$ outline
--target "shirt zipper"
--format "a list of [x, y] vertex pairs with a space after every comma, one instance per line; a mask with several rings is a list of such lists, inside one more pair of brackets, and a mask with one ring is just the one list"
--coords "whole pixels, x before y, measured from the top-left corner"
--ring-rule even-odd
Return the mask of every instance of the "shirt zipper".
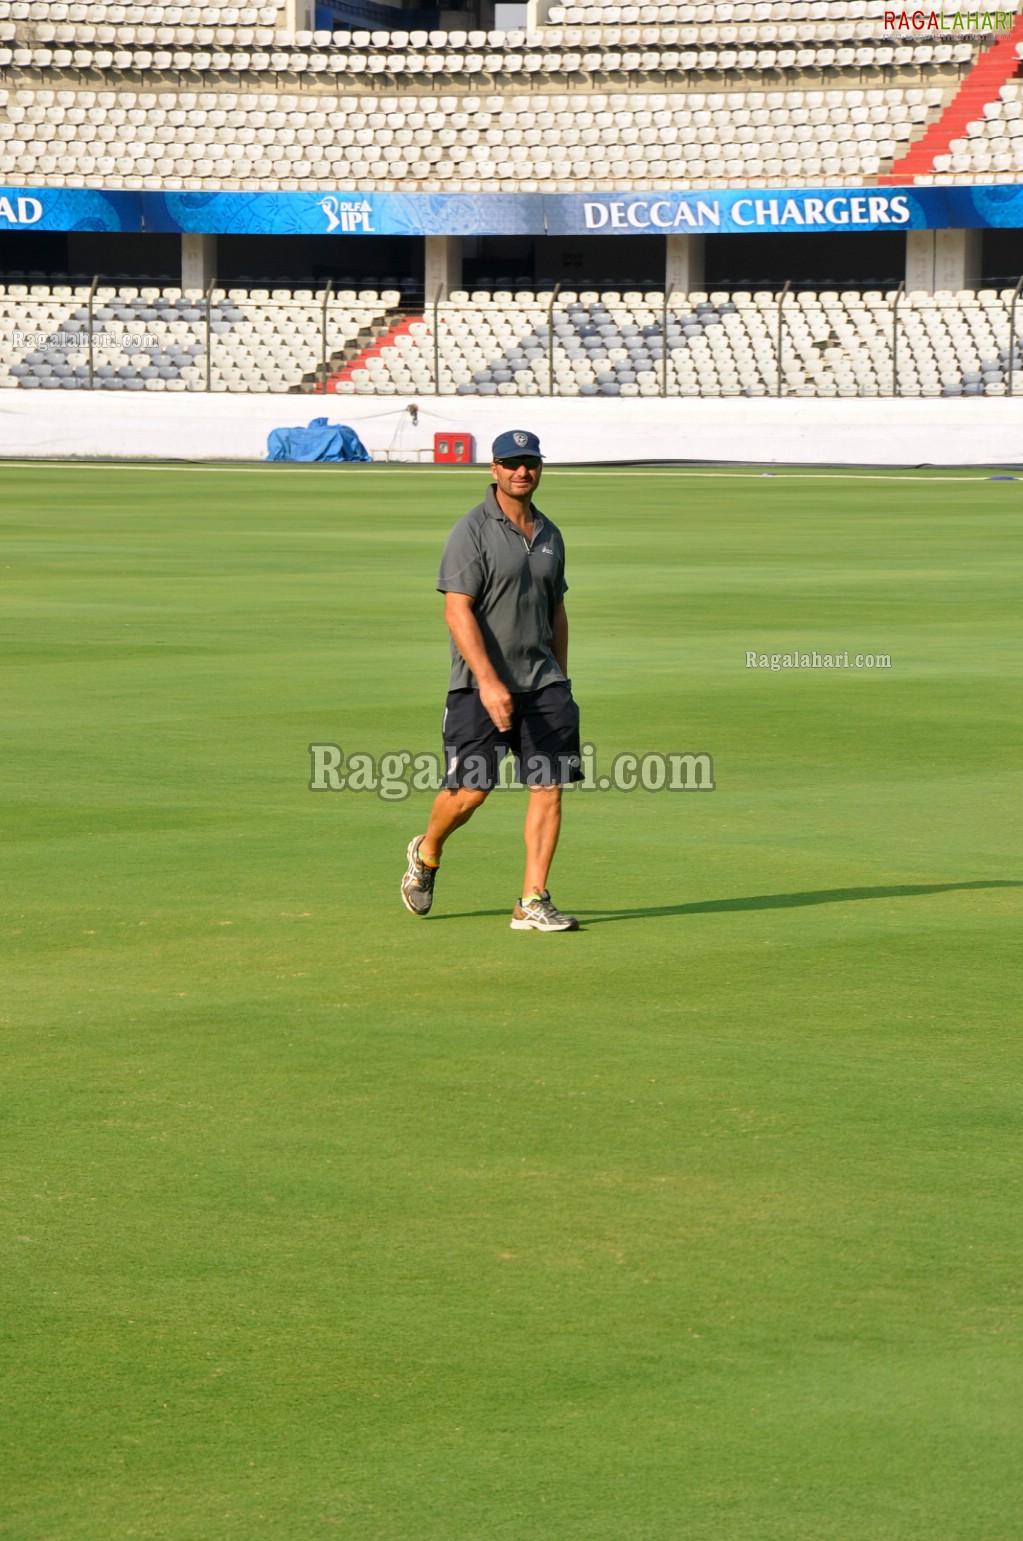
[[[523, 542], [527, 552], [531, 552], [532, 546], [531, 542], [527, 540], [524, 534], [513, 525]], [[534, 533], [533, 540], [535, 541], [537, 530], [536, 522], [534, 522]], [[508, 523], [513, 523], [509, 519]]]

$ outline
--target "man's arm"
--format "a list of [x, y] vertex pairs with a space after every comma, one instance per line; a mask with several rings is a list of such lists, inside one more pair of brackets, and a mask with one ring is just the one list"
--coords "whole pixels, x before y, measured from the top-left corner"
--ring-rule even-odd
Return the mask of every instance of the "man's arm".
[[457, 649], [477, 681], [482, 704], [499, 730], [504, 731], [512, 725], [512, 695], [501, 681], [487, 653], [480, 629], [473, 611], [474, 599], [469, 595], [449, 591], [445, 596], [445, 619]]
[[554, 612], [552, 623], [552, 653], [565, 678], [569, 679], [568, 668], [568, 650], [569, 632], [566, 609], [562, 601]]

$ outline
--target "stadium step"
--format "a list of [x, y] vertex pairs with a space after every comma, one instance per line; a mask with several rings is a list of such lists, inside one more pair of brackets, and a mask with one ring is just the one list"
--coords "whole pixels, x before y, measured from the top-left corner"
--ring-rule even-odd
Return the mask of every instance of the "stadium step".
[[951, 141], [965, 136], [968, 123], [982, 118], [984, 105], [997, 99], [1000, 87], [1020, 72], [1021, 62], [1017, 54], [1017, 45], [1023, 42], [1023, 13], [1015, 18], [1012, 30], [982, 53], [974, 67], [964, 78], [958, 90], [939, 117], [903, 157], [893, 163], [891, 170], [877, 178], [880, 185], [904, 185], [919, 175], [933, 173], [935, 156], [948, 153]]
[[350, 381], [352, 370], [358, 367], [365, 359], [379, 356], [381, 350], [393, 337], [403, 335], [409, 328], [401, 324], [406, 321], [410, 323], [422, 319], [419, 315], [408, 315], [395, 308], [389, 308], [376, 320], [359, 328], [357, 332], [346, 339], [340, 348], [335, 348], [326, 358], [326, 384], [321, 383], [321, 369], [318, 367], [303, 374], [300, 383], [289, 388], [289, 394], [313, 394], [336, 393], [337, 383]]
[[397, 318], [390, 321], [385, 330], [379, 331], [372, 341], [363, 347], [340, 368], [329, 375], [325, 387], [326, 393], [335, 393], [338, 384], [351, 382], [353, 371], [365, 367], [368, 360], [381, 357], [383, 348], [394, 345], [396, 338], [410, 336], [413, 324], [425, 322], [423, 314], [409, 314], [392, 311], [386, 315]]

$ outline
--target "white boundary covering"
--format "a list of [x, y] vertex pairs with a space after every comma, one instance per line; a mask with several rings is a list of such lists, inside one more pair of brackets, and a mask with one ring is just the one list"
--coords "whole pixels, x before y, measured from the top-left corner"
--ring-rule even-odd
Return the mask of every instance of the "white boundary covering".
[[201, 461], [264, 461], [268, 435], [274, 427], [304, 425], [317, 416], [352, 426], [376, 459], [431, 460], [434, 433], [464, 431], [475, 436], [477, 460], [486, 463], [494, 436], [511, 427], [538, 431], [546, 458], [555, 464], [651, 461], [825, 465], [1023, 465], [1023, 398], [862, 399], [754, 398], [418, 398], [418, 424], [414, 426], [406, 397], [304, 396], [0, 390], [0, 459], [95, 458]]

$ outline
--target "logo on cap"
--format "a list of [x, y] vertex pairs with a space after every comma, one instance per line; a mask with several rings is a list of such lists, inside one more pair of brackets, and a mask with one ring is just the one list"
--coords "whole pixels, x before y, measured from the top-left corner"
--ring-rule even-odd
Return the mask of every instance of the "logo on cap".
[[527, 444], [529, 436], [524, 432], [516, 431], [513, 435], [515, 444], [521, 448]]

